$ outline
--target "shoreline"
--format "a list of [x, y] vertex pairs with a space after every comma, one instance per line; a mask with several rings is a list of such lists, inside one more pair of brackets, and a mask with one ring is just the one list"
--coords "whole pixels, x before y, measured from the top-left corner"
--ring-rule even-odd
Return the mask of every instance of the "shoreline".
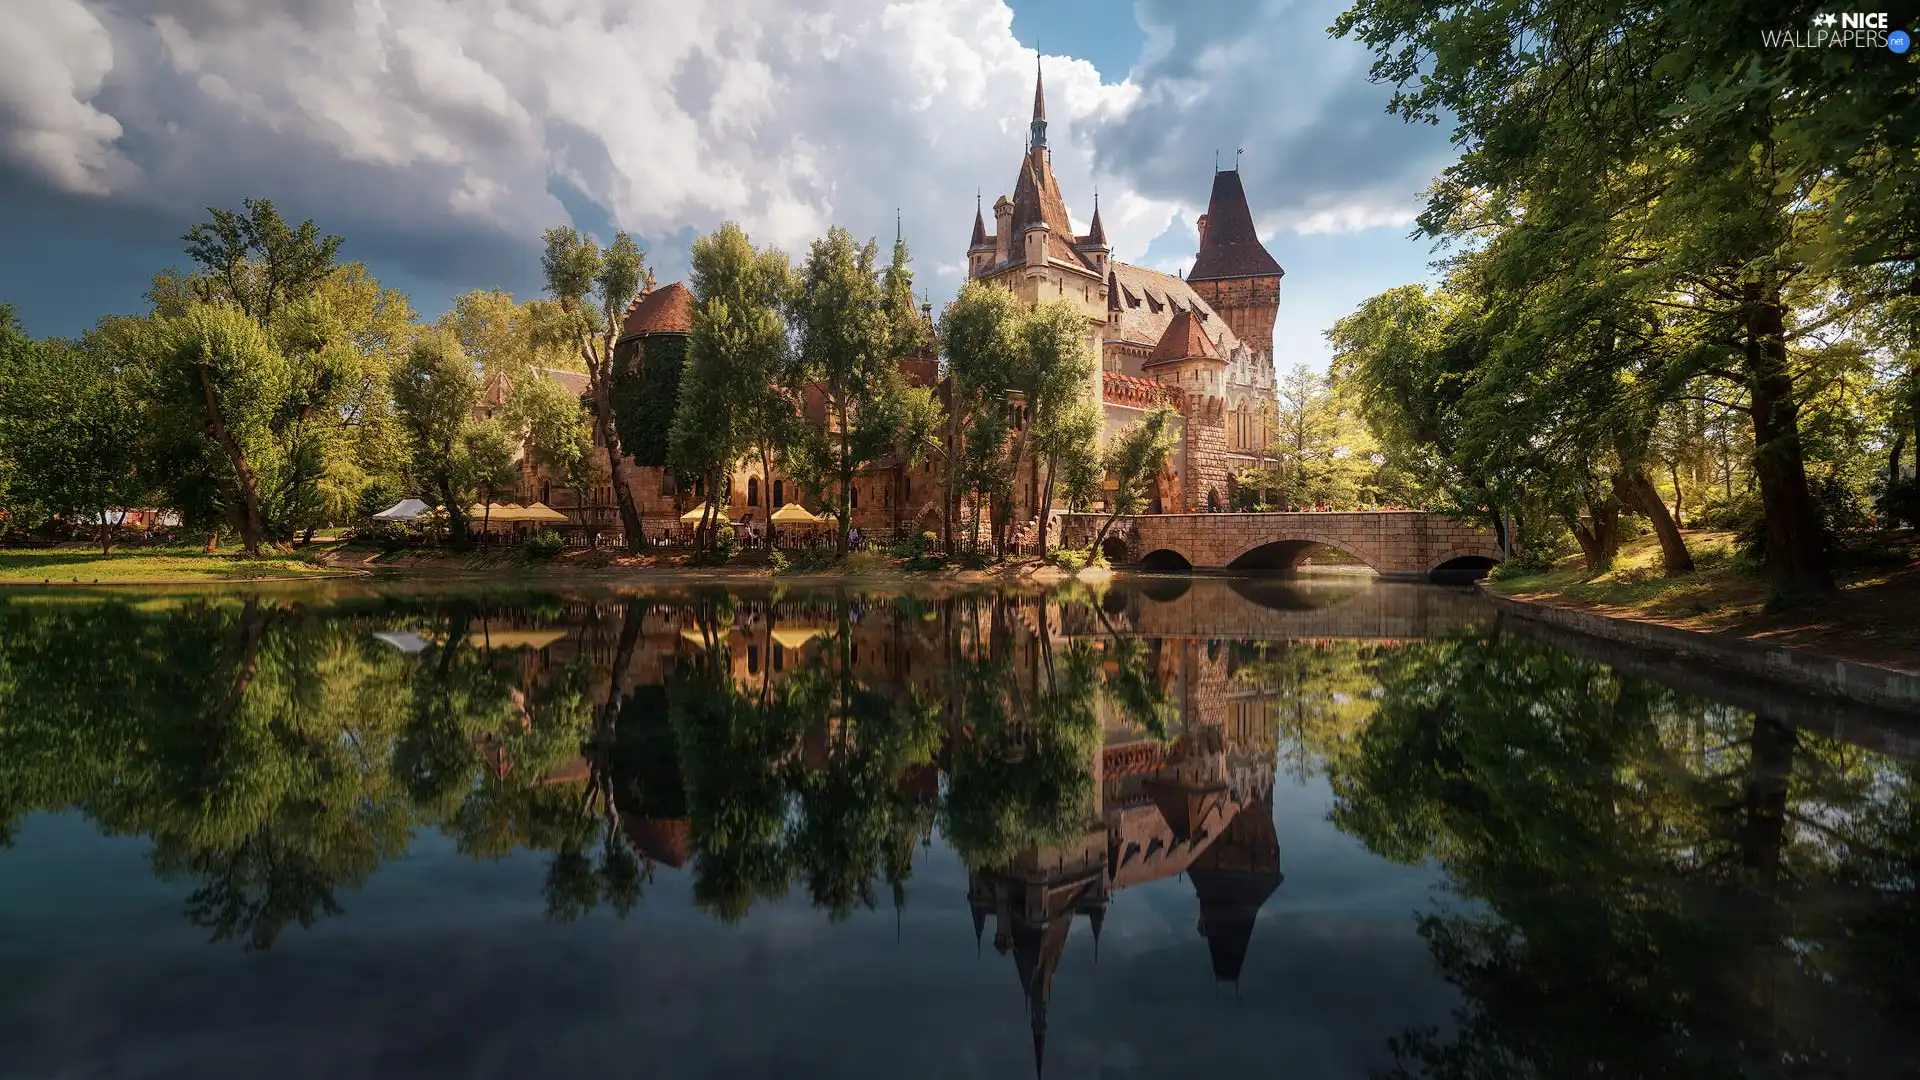
[[[1547, 629], [1546, 637], [1570, 635], [1633, 651], [1635, 664], [1667, 670], [1671, 679], [1683, 676], [1686, 670], [1675, 661], [1692, 660], [1725, 672], [1749, 676], [1796, 695], [1842, 700], [1862, 707], [1920, 717], [1920, 674], [1836, 656], [1803, 647], [1775, 644], [1748, 637], [1676, 627], [1649, 620], [1605, 615], [1565, 605], [1513, 597], [1483, 586], [1481, 590], [1500, 616]], [[1779, 704], [1762, 690], [1753, 708]]]

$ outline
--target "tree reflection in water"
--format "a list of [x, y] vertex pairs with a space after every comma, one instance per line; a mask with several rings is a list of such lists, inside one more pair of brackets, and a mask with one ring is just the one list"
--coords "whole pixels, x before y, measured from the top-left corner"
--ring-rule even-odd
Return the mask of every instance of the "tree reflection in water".
[[1180, 877], [1193, 888], [1214, 976], [1240, 978], [1258, 913], [1282, 883], [1272, 799], [1276, 775], [1332, 785], [1334, 823], [1388, 860], [1437, 863], [1460, 898], [1419, 918], [1437, 968], [1465, 995], [1456, 1030], [1407, 1032], [1392, 1045], [1401, 1075], [1802, 1075], [1870, 1061], [1914, 1064], [1917, 812], [1913, 764], [1672, 691], [1567, 653], [1470, 629], [1430, 591], [1406, 610], [1383, 588], [1283, 601], [1204, 583], [1159, 599], [1130, 590], [900, 595], [862, 591], [485, 596], [375, 593], [318, 604], [257, 598], [0, 603], [0, 843], [28, 813], [77, 809], [106, 833], [148, 838], [155, 874], [184, 884], [186, 919], [252, 951], [351, 907], [351, 893], [431, 829], [474, 860], [541, 852], [546, 914], [557, 922], [644, 911], [646, 887], [660, 872], [691, 874], [694, 901], [717, 920], [741, 920], [759, 902], [803, 894], [831, 920], [910, 900], [915, 849], [940, 835], [969, 867], [967, 899], [979, 940], [1012, 957], [1039, 1054], [1054, 973], [1076, 924], [1097, 936], [1117, 892]]

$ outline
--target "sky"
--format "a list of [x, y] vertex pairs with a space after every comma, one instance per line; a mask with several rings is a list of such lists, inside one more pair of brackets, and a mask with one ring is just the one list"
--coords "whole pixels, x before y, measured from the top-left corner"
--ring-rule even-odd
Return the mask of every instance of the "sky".
[[30, 334], [75, 335], [104, 314], [138, 312], [153, 273], [185, 262], [179, 237], [211, 207], [270, 197], [290, 220], [311, 219], [430, 317], [467, 289], [501, 287], [523, 298], [538, 295], [540, 233], [555, 224], [636, 235], [662, 283], [684, 276], [690, 240], [732, 218], [757, 241], [797, 253], [834, 223], [887, 243], [899, 215], [920, 283], [940, 306], [961, 284], [975, 198], [1011, 192], [1030, 115], [1036, 55], [1045, 73], [1054, 168], [1078, 228], [1091, 217], [1095, 189], [1116, 258], [1172, 272], [1190, 265], [1215, 163], [1238, 163], [1263, 240], [1285, 269], [1275, 362], [1326, 366], [1325, 329], [1373, 293], [1432, 276], [1430, 243], [1408, 236], [1422, 189], [1454, 157], [1445, 128], [1406, 124], [1383, 110], [1391, 89], [1369, 81], [1366, 49], [1326, 34], [1344, 2], [1339, 0], [968, 0], [8, 0], [0, 5], [0, 302], [14, 302]]

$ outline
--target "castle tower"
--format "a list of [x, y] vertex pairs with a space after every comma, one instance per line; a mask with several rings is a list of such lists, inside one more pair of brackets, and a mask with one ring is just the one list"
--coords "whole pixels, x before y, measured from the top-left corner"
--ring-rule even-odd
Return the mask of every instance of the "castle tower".
[[1259, 240], [1238, 169], [1216, 172], [1207, 213], [1198, 219], [1199, 249], [1187, 282], [1222, 317], [1237, 336], [1252, 348], [1271, 356], [1283, 270]]
[[1182, 502], [1186, 510], [1194, 512], [1208, 510], [1210, 494], [1216, 509], [1225, 509], [1231, 467], [1226, 457], [1225, 402], [1227, 363], [1191, 310], [1179, 310], [1142, 367], [1146, 377], [1179, 389], [1185, 400], [1183, 457], [1186, 474], [1181, 477]]

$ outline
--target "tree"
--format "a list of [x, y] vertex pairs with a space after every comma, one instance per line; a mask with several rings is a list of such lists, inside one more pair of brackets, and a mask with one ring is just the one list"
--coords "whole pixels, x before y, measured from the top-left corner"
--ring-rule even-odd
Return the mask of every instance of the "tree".
[[421, 335], [393, 380], [392, 391], [398, 417], [407, 439], [411, 472], [416, 481], [439, 498], [449, 521], [455, 549], [464, 550], [469, 546], [468, 506], [495, 487], [510, 484], [514, 440], [495, 422], [478, 422], [474, 415], [474, 403], [480, 388], [477, 373], [456, 339], [442, 331], [425, 331]]
[[[682, 385], [681, 405], [675, 428], [718, 424], [733, 429], [738, 440], [712, 440], [715, 447], [756, 453], [761, 464], [761, 488], [771, 503], [772, 467], [791, 437], [797, 414], [795, 366], [782, 310], [793, 288], [786, 255], [774, 249], [757, 250], [737, 223], [727, 221], [715, 233], [696, 239], [691, 252], [692, 282], [697, 298]], [[719, 509], [723, 478], [740, 455], [696, 463], [712, 494], [699, 535], [706, 537], [711, 517]], [[690, 430], [681, 439], [689, 447], [706, 442]], [[771, 546], [775, 533], [769, 504], [768, 537]]]
[[[1071, 302], [1063, 298], [1041, 304], [1025, 313], [1021, 328], [1022, 352], [1019, 377], [1013, 388], [1020, 391], [1026, 408], [1026, 423], [1022, 424], [1010, 465], [1015, 477], [1031, 447], [1035, 472], [1044, 460], [1046, 471], [1029, 503], [1037, 512], [1039, 524], [1039, 555], [1045, 556], [1047, 526], [1051, 513], [1055, 480], [1062, 459], [1085, 459], [1097, 445], [1098, 429], [1087, 422], [1093, 406], [1086, 393], [1097, 371], [1097, 361], [1089, 345], [1085, 315]], [[1011, 506], [1002, 518], [1011, 519]]]
[[569, 227], [558, 227], [547, 231], [542, 264], [546, 290], [554, 297], [559, 309], [546, 319], [536, 339], [540, 342], [564, 342], [578, 355], [587, 373], [596, 433], [608, 459], [609, 473], [629, 550], [638, 550], [643, 542], [643, 528], [632, 489], [629, 464], [620, 438], [614, 405], [614, 353], [624, 313], [643, 283], [652, 281], [639, 248], [625, 232], [618, 232], [604, 251], [590, 238]]
[[263, 327], [271, 327], [283, 307], [312, 293], [331, 272], [342, 237], [321, 235], [311, 219], [294, 228], [283, 219], [269, 199], [244, 199], [245, 213], [208, 207], [213, 220], [193, 226], [183, 238], [187, 252], [204, 273], [190, 282], [191, 293], [204, 304], [224, 300]]
[[837, 552], [846, 553], [851, 522], [853, 481], [857, 472], [883, 455], [892, 443], [892, 433], [873, 421], [878, 411], [862, 406], [898, 389], [896, 339], [876, 265], [876, 244], [857, 244], [845, 228], [834, 226], [826, 237], [813, 242], [800, 273], [791, 316], [798, 339], [799, 382], [816, 385], [824, 401], [824, 415], [812, 425], [808, 440], [812, 449], [797, 461], [818, 480], [834, 484], [828, 503], [837, 520]]
[[972, 491], [976, 525], [968, 532], [972, 544], [978, 544], [977, 516], [998, 473], [993, 464], [1001, 459], [1011, 420], [1006, 391], [1013, 381], [1023, 345], [1020, 333], [1025, 308], [1009, 290], [969, 280], [943, 312], [939, 327], [950, 382], [946, 490], [950, 505], [946, 515], [948, 548], [953, 549], [952, 525], [959, 513], [961, 492]]
[[124, 510], [144, 493], [138, 468], [146, 423], [133, 376], [106, 351], [80, 343], [55, 341], [33, 342], [19, 333], [10, 310], [0, 310], [0, 453], [12, 466], [11, 501], [16, 507], [29, 506], [42, 513], [94, 521], [103, 553], [109, 551], [114, 533], [113, 509]]
[[1372, 458], [1374, 444], [1361, 421], [1358, 402], [1352, 399], [1341, 380], [1320, 374], [1303, 365], [1296, 365], [1280, 381], [1271, 452], [1276, 461], [1270, 468], [1254, 470], [1240, 478], [1239, 484], [1274, 492], [1282, 504], [1295, 508], [1326, 504], [1335, 509], [1352, 509], [1371, 485], [1376, 468]]
[[589, 486], [593, 472], [591, 415], [581, 399], [558, 382], [528, 368], [513, 385], [513, 389], [496, 417], [504, 428], [522, 444], [533, 459], [578, 492]]
[[[1375, 76], [1401, 85], [1392, 108], [1410, 119], [1436, 123], [1443, 113], [1456, 117], [1463, 154], [1435, 186], [1421, 224], [1433, 236], [1482, 237], [1502, 228], [1530, 233], [1527, 281], [1548, 282], [1566, 268], [1576, 277], [1614, 282], [1645, 304], [1667, 305], [1693, 341], [1668, 387], [1734, 385], [1743, 393], [1754, 440], [1753, 472], [1763, 506], [1767, 572], [1783, 591], [1818, 594], [1833, 590], [1822, 520], [1809, 482], [1800, 408], [1822, 375], [1794, 355], [1819, 331], [1888, 300], [1911, 279], [1919, 252], [1901, 212], [1911, 206], [1910, 117], [1884, 105], [1920, 92], [1920, 78], [1904, 63], [1855, 81], [1819, 64], [1816, 50], [1781, 50], [1763, 41], [1763, 14], [1730, 2], [1579, 5], [1553, 2], [1518, 11], [1484, 2], [1430, 10], [1389, 0], [1364, 0], [1338, 20], [1335, 32], [1358, 37], [1376, 51]], [[1842, 279], [1853, 287], [1839, 295], [1830, 287]]]
[[456, 335], [467, 355], [480, 365], [485, 379], [504, 374], [518, 383], [530, 368], [539, 367], [579, 371], [582, 364], [576, 351], [563, 343], [538, 335], [542, 318], [539, 300], [519, 304], [510, 293], [498, 289], [469, 291], [454, 298], [453, 306], [437, 320], [439, 327]]
[[1155, 483], [1176, 447], [1175, 413], [1162, 405], [1130, 425], [1106, 448], [1105, 463], [1108, 480], [1113, 486], [1109, 494], [1107, 513], [1091, 546], [1096, 552], [1100, 549], [1110, 528], [1120, 516], [1141, 513], [1148, 504], [1150, 485]]
[[[191, 442], [203, 441], [210, 452], [204, 456], [212, 498], [224, 509], [247, 554], [257, 556], [268, 525], [263, 509], [263, 472], [269, 480], [279, 474], [285, 455], [271, 428], [288, 396], [292, 377], [285, 355], [275, 348], [265, 332], [241, 309], [222, 302], [192, 305], [183, 315], [160, 323], [153, 366], [156, 405], [185, 430], [180, 435]], [[178, 479], [192, 485], [197, 476], [182, 472]], [[174, 496], [177, 505], [192, 498], [183, 492]]]

